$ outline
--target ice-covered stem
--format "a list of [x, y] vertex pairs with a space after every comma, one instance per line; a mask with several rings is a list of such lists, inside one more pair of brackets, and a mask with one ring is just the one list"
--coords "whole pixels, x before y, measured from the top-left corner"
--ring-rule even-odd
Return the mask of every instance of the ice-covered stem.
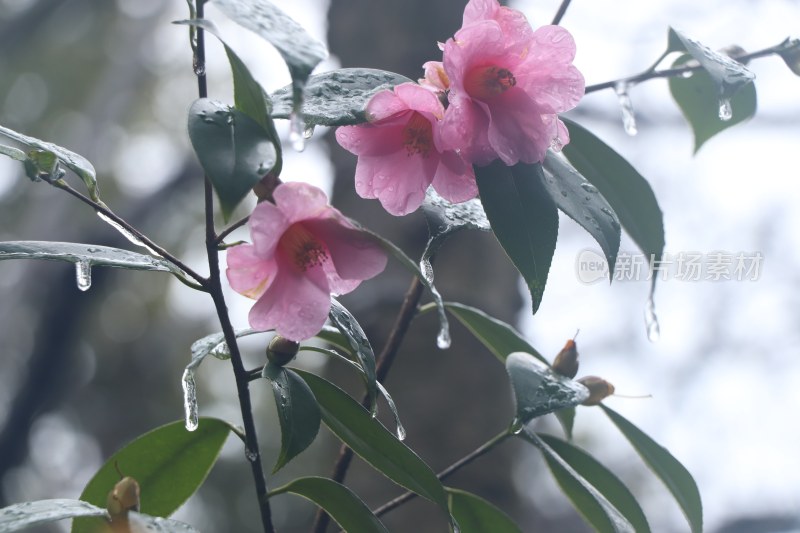
[[[244, 430], [245, 454], [251, 466], [264, 533], [274, 533], [265, 475], [263, 469], [254, 420], [249, 388], [249, 373], [244, 367], [235, 332], [230, 319], [225, 301], [222, 287], [218, 251], [218, 238], [215, 231], [213, 214], [214, 210], [213, 190], [210, 180], [206, 177], [204, 186], [206, 249], [209, 267], [209, 276], [207, 288], [213, 300], [223, 333], [231, 355], [231, 362], [235, 377]], [[200, 98], [207, 98], [207, 90], [205, 64], [204, 34], [203, 28], [197, 28], [197, 44], [193, 61], [198, 83], [198, 93]], [[204, 16], [204, 0], [197, 0], [196, 15], [201, 20]]]
[[[405, 295], [404, 300], [388, 338], [377, 359], [376, 372], [377, 381], [381, 382], [385, 380], [398, 352], [399, 348], [418, 309], [419, 303], [424, 290], [424, 285], [418, 277], [414, 277]], [[340, 483], [343, 482], [353, 457], [353, 451], [343, 443], [330, 478]], [[313, 529], [313, 533], [324, 533], [331, 519], [321, 508], [316, 517]], [[368, 406], [369, 398], [366, 394], [362, 400], [362, 405]]]
[[[485, 454], [504, 441], [513, 434], [510, 428], [493, 437], [475, 450], [452, 464], [437, 474], [437, 478], [442, 481], [460, 469], [469, 464], [479, 457]], [[376, 516], [380, 516], [396, 508], [417, 496], [415, 492], [407, 491], [407, 492], [390, 501], [373, 511]]]
[[558, 25], [565, 14], [572, 0], [563, 0], [551, 23], [553, 25]]
[[[630, 85], [657, 78], [667, 78], [680, 76], [688, 72], [700, 71], [704, 68], [699, 65], [689, 65], [675, 68], [660, 70], [656, 70], [652, 67], [636, 75], [592, 85], [586, 86], [585, 91], [586, 94], [606, 89], [613, 89], [620, 84], [625, 84]], [[742, 63], [758, 58], [774, 55], [779, 55], [793, 48], [800, 48], [800, 41], [795, 40], [791, 42], [787, 39], [776, 45], [750, 53], [731, 56], [736, 60]], [[660, 57], [662, 59], [667, 55], [665, 54]]]

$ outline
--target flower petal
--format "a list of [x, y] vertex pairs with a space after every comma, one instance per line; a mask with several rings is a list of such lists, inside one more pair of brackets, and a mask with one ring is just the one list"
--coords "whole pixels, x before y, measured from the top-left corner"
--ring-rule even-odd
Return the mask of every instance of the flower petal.
[[226, 275], [230, 285], [235, 291], [250, 298], [257, 299], [266, 291], [274, 279], [277, 269], [275, 261], [271, 259], [264, 259], [256, 254], [255, 247], [249, 244], [242, 244], [228, 249], [226, 257], [227, 263]]
[[[268, 202], [262, 202], [255, 207], [249, 218], [248, 224], [256, 253], [263, 258], [270, 258], [274, 255], [276, 247], [280, 238], [290, 225], [290, 222], [279, 207]], [[275, 190], [276, 193], [286, 184], [278, 186]]]
[[[339, 220], [332, 219], [309, 221], [306, 226], [316, 238], [324, 243], [330, 256], [332, 271], [336, 273], [339, 280], [355, 280], [359, 282], [373, 277], [383, 271], [387, 263], [387, 255], [374, 238], [364, 232], [354, 228], [344, 226]], [[358, 283], [346, 290], [330, 282], [331, 290], [339, 294], [344, 294], [353, 290]]]
[[447, 151], [442, 154], [432, 185], [439, 195], [450, 202], [459, 203], [472, 199], [478, 195], [477, 183], [472, 166], [468, 164], [456, 153], [452, 151]]
[[392, 116], [407, 110], [405, 103], [391, 90], [387, 89], [379, 92], [371, 97], [365, 109], [365, 113], [369, 122], [374, 123]]
[[374, 162], [374, 173], [368, 190], [369, 196], [362, 196], [376, 198], [391, 215], [402, 216], [414, 211], [421, 205], [425, 195], [425, 191], [432, 181], [438, 165], [438, 154], [431, 153], [427, 158], [418, 154], [409, 156], [404, 150], [383, 157], [378, 161]]
[[387, 120], [377, 124], [365, 124], [354, 126], [343, 126], [338, 128], [335, 135], [338, 143], [345, 149], [358, 156], [382, 156], [396, 151], [403, 146], [403, 130], [411, 115], [410, 112], [398, 117], [390, 122]]
[[519, 162], [532, 163], [542, 161], [551, 142], [552, 137], [542, 121], [540, 111], [533, 100], [523, 91], [515, 88], [502, 94], [495, 105], [491, 107], [490, 123], [488, 131], [488, 136], [491, 146], [503, 162], [510, 166]]
[[[272, 194], [276, 205], [285, 216], [289, 225], [298, 221], [325, 216], [332, 209], [328, 203], [328, 198], [322, 190], [310, 184], [299, 182], [290, 182], [279, 185]], [[268, 202], [262, 202], [258, 207], [266, 204]]]

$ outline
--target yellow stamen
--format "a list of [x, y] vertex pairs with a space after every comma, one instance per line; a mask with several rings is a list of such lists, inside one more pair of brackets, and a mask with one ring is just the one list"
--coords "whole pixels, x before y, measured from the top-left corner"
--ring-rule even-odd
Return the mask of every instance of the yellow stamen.
[[328, 257], [326, 248], [315, 238], [313, 234], [300, 223], [295, 223], [287, 230], [281, 238], [279, 243], [279, 247], [299, 270], [304, 272], [310, 268], [317, 266], [321, 266]]

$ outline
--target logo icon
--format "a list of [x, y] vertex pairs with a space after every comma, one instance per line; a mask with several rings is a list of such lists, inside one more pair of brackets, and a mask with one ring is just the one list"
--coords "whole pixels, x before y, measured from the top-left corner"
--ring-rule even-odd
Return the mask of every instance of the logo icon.
[[604, 279], [608, 279], [608, 274], [609, 268], [604, 256], [596, 251], [587, 249], [580, 252], [577, 258], [576, 265], [576, 273], [579, 281], [585, 284], [593, 284]]

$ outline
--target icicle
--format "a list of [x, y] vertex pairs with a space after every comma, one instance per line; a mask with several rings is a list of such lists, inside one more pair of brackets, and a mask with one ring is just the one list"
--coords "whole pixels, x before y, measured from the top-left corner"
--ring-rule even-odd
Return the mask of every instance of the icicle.
[[135, 245], [145, 248], [152, 254], [161, 258], [161, 255], [143, 242], [137, 237], [121, 225], [98, 210], [97, 214], [99, 218], [113, 227], [129, 241]]
[[449, 323], [442, 323], [436, 341], [438, 348], [443, 350], [448, 349], [451, 345], [451, 338], [449, 330]]
[[430, 260], [430, 256], [424, 255], [420, 261], [419, 265], [420, 271], [426, 281], [430, 284], [432, 284], [434, 279], [434, 274], [432, 265]]
[[652, 342], [657, 342], [660, 338], [660, 328], [655, 310], [653, 294], [651, 293], [645, 309], [645, 321], [648, 339]]
[[76, 276], [77, 286], [79, 290], [83, 291], [87, 291], [91, 286], [91, 264], [87, 261], [80, 261], [75, 264], [76, 268]]
[[305, 147], [305, 140], [304, 133], [306, 129], [302, 114], [298, 113], [292, 112], [290, 116], [290, 126], [289, 139], [293, 149], [298, 152], [302, 152]]
[[194, 376], [194, 368], [185, 368], [182, 378], [182, 386], [184, 398], [185, 426], [188, 431], [195, 431], [198, 426], [198, 407], [196, 393], [196, 386]]
[[721, 121], [728, 121], [732, 119], [733, 113], [732, 107], [731, 103], [730, 98], [720, 98], [719, 103], [719, 108], [718, 115]]
[[632, 85], [624, 82], [620, 82], [615, 85], [614, 89], [619, 101], [621, 107], [623, 126], [626, 133], [631, 136], [635, 136], [638, 131], [631, 99], [627, 91], [632, 87]]

